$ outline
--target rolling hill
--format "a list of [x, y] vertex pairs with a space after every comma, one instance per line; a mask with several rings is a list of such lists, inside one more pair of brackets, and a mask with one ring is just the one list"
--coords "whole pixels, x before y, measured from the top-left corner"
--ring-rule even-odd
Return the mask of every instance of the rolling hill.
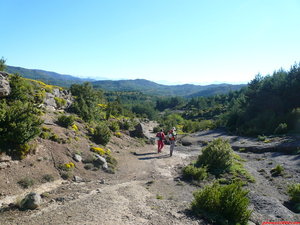
[[105, 80], [92, 82], [93, 86], [96, 88], [102, 89], [108, 91], [136, 91], [151, 95], [174, 96], [194, 97], [201, 96], [209, 96], [226, 93], [230, 91], [238, 90], [246, 85], [243, 84], [235, 85], [229, 84], [225, 84], [199, 85], [188, 84], [178, 85], [166, 85], [158, 84], [154, 82], [142, 79], [137, 79], [133, 80], [118, 80], [120, 81]]
[[94, 88], [98, 88], [107, 91], [118, 91], [141, 92], [144, 94], [158, 96], [177, 96], [190, 97], [205, 96], [209, 96], [226, 93], [230, 91], [238, 90], [246, 85], [241, 84], [239, 85], [225, 84], [199, 85], [188, 84], [178, 85], [164, 85], [160, 84], [147, 80], [143, 79], [127, 80], [119, 80], [115, 81], [111, 80], [101, 80], [85, 79], [70, 75], [65, 75], [54, 72], [36, 69], [28, 69], [20, 67], [7, 66], [6, 71], [9, 73], [17, 73], [21, 75], [26, 78], [37, 80], [39, 80], [48, 84], [55, 85], [68, 88], [72, 84], [79, 84], [85, 82], [91, 82]]
[[96, 80], [90, 79], [84, 79], [80, 78], [70, 75], [65, 75], [54, 72], [46, 71], [45, 70], [31, 69], [22, 68], [22, 67], [7, 66], [6, 71], [6, 72], [11, 73], [17, 73], [21, 75], [26, 78], [37, 80], [39, 80], [48, 84], [55, 85], [63, 87], [68, 87], [72, 84], [77, 84], [85, 82], [91, 82]]

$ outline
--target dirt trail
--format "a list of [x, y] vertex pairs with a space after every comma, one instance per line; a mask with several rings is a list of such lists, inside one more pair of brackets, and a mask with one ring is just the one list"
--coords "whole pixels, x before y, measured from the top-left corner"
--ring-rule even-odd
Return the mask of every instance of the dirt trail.
[[189, 155], [199, 153], [199, 149], [193, 151], [183, 148], [180, 152], [176, 151], [173, 157], [169, 157], [169, 146], [165, 146], [163, 153], [159, 154], [156, 153], [156, 146], [152, 145], [147, 145], [143, 148], [129, 149], [125, 150], [116, 155], [119, 162], [118, 170], [116, 174], [106, 176], [104, 185], [98, 181], [77, 184], [75, 183], [69, 183], [62, 186], [56, 193], [59, 196], [63, 196], [61, 201], [45, 200], [45, 205], [38, 210], [21, 212], [17, 211], [4, 212], [0, 219], [0, 224], [80, 224], [103, 224], [107, 225], [124, 224], [207, 224], [197, 219], [188, 216], [186, 212], [192, 198], [192, 193], [196, 188], [175, 179], [178, 175], [178, 168], [189, 162]]
[[[116, 174], [102, 174], [98, 181], [78, 183], [71, 182], [63, 184], [59, 189], [50, 193], [50, 197], [44, 199], [44, 204], [39, 210], [22, 212], [17, 210], [3, 212], [0, 218], [0, 224], [56, 224], [102, 224], [106, 225], [125, 224], [209, 224], [204, 221], [191, 217], [187, 210], [193, 197], [192, 193], [197, 187], [181, 181], [179, 177], [181, 168], [189, 163], [198, 155], [201, 147], [198, 143], [187, 147], [178, 145], [173, 156], [169, 157], [169, 146], [165, 146], [162, 154], [157, 154], [156, 145], [147, 145], [143, 147], [127, 147], [115, 154], [119, 164]], [[251, 208], [255, 211], [250, 219], [259, 225], [264, 221], [300, 221], [299, 216], [288, 209], [284, 204], [288, 199], [286, 192], [286, 188], [289, 183], [300, 182], [299, 167], [300, 160], [299, 155], [286, 155], [274, 152], [266, 152], [261, 154], [255, 153], [239, 153], [242, 158], [246, 159], [245, 166], [250, 173], [255, 177], [256, 183], [251, 184], [247, 187], [250, 191]], [[270, 177], [270, 170], [278, 164], [283, 165], [285, 169], [285, 175], [281, 177]], [[222, 137], [217, 132], [214, 136]], [[99, 182], [102, 178], [106, 182]]]

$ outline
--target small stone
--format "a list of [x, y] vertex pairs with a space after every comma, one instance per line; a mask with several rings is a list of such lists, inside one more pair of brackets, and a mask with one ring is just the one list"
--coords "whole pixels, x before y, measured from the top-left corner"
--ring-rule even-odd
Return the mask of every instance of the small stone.
[[103, 169], [106, 170], [108, 169], [108, 164], [105, 162], [102, 166]]
[[5, 162], [1, 162], [0, 165], [0, 170], [3, 169], [7, 168], [9, 165], [9, 164]]
[[99, 182], [101, 184], [105, 184], [105, 180], [104, 179], [100, 179]]
[[75, 180], [73, 181], [80, 183], [78, 182], [83, 182], [83, 179], [82, 178], [78, 176], [74, 176], [73, 180]]
[[76, 154], [73, 156], [73, 159], [77, 162], [81, 162], [82, 161], [82, 157], [80, 155]]
[[63, 197], [57, 197], [55, 200], [58, 202], [64, 202], [65, 200], [65, 198]]
[[40, 157], [36, 160], [40, 162], [41, 161], [43, 161], [43, 157]]

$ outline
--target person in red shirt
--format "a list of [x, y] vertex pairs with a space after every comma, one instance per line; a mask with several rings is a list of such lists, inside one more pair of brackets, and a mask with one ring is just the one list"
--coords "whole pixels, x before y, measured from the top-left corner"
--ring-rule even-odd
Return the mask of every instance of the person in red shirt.
[[158, 153], [161, 153], [163, 146], [164, 148], [164, 143], [165, 135], [163, 131], [163, 129], [161, 129], [161, 131], [156, 134], [156, 137], [159, 139], [157, 140], [158, 146]]

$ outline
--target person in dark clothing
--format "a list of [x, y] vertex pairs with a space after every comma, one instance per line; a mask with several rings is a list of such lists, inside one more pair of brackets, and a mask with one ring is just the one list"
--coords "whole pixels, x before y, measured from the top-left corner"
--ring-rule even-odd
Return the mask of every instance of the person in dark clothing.
[[165, 135], [162, 129], [161, 130], [161, 131], [156, 134], [156, 136], [158, 140], [157, 139], [158, 147], [158, 153], [162, 153], [161, 152], [164, 146], [164, 143]]

